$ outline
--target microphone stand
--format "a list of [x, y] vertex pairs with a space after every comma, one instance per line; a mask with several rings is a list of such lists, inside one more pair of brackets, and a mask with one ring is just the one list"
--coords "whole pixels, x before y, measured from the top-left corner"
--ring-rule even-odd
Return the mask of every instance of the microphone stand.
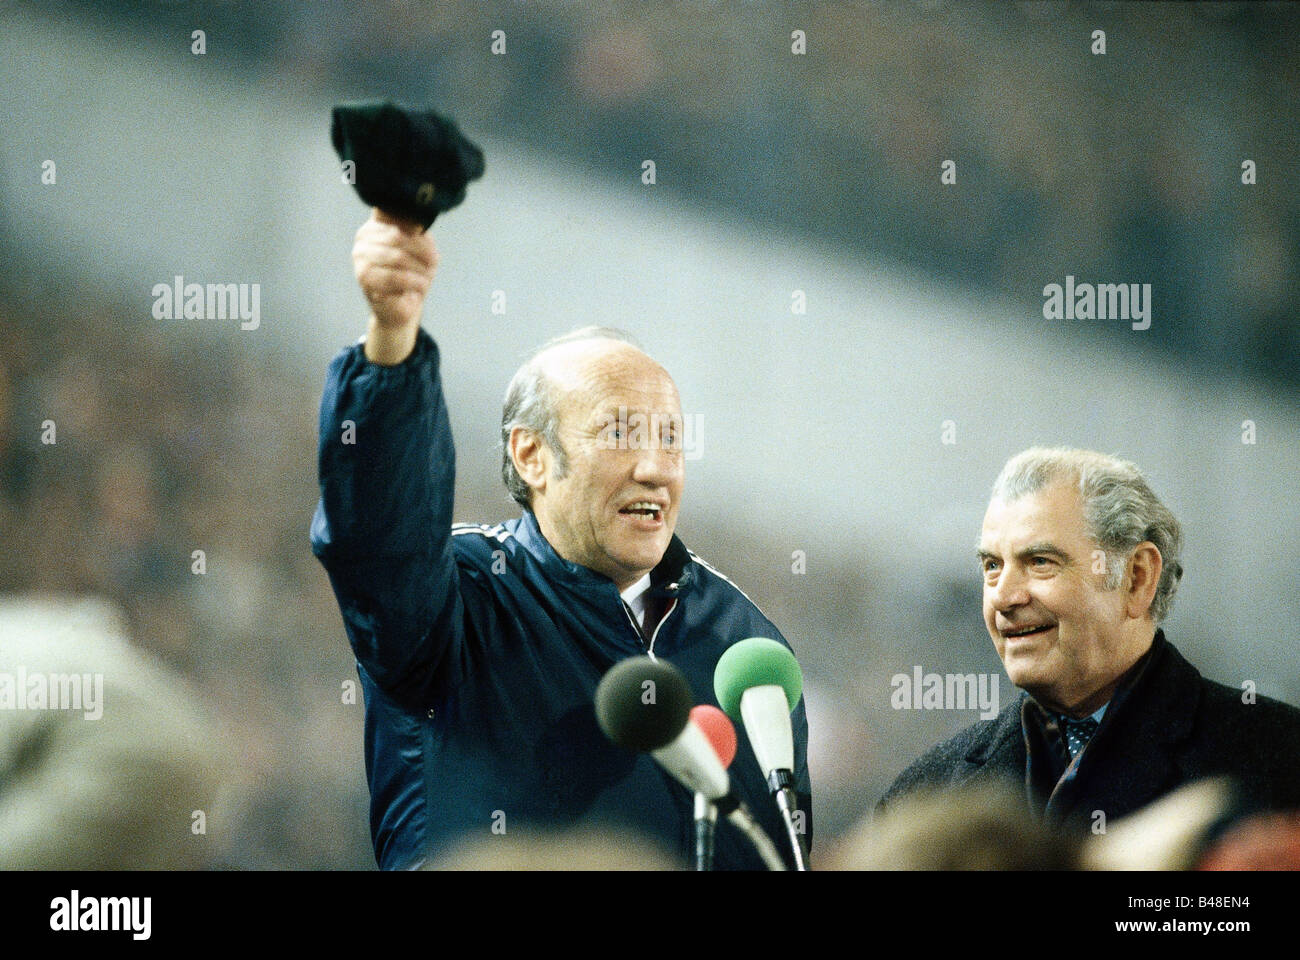
[[792, 770], [776, 769], [769, 775], [768, 783], [782, 816], [791, 845], [797, 871], [808, 871], [807, 861], [808, 855], [802, 832], [795, 826], [794, 815], [797, 810], [797, 796], [793, 788], [794, 780]]
[[716, 806], [698, 791], [695, 795], [695, 870], [700, 871], [709, 871], [713, 869], [715, 831], [718, 811]]
[[785, 871], [787, 868], [777, 849], [765, 831], [754, 819], [747, 808], [732, 792], [716, 801], [715, 806], [724, 817], [747, 837], [769, 871]]

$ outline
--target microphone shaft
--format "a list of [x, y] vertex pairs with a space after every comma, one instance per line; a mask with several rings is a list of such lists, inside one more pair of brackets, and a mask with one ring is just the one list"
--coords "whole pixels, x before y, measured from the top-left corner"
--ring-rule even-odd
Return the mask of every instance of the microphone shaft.
[[702, 793], [696, 792], [695, 797], [695, 859], [697, 871], [711, 871], [713, 867], [715, 830], [718, 810]]
[[792, 788], [785, 786], [773, 792], [790, 840], [797, 871], [808, 871], [807, 861], [808, 855], [802, 832], [797, 827], [794, 820], [794, 815], [797, 810], [797, 796]]

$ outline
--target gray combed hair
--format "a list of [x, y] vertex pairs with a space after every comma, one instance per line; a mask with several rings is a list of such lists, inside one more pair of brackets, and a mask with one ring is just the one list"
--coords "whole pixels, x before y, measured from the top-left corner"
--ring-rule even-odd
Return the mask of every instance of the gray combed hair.
[[1132, 552], [1137, 545], [1148, 540], [1158, 548], [1163, 566], [1149, 612], [1157, 625], [1167, 616], [1184, 570], [1180, 561], [1182, 538], [1180, 523], [1151, 489], [1142, 471], [1133, 463], [1098, 452], [1069, 448], [1034, 447], [1018, 454], [1007, 462], [994, 484], [992, 496], [1008, 502], [1038, 491], [1054, 481], [1076, 481], [1086, 522], [1093, 538], [1107, 555], [1108, 572], [1107, 589], [1119, 587]]
[[631, 335], [615, 328], [596, 326], [587, 326], [554, 338], [535, 350], [514, 375], [507, 389], [503, 405], [500, 440], [502, 449], [501, 477], [507, 490], [516, 503], [526, 508], [531, 506], [531, 489], [517, 471], [510, 456], [509, 441], [512, 430], [516, 427], [525, 428], [540, 436], [555, 458], [556, 478], [562, 478], [568, 470], [567, 457], [559, 437], [559, 394], [553, 383], [546, 376], [540, 358], [547, 350], [558, 345], [587, 340], [613, 340], [644, 350]]

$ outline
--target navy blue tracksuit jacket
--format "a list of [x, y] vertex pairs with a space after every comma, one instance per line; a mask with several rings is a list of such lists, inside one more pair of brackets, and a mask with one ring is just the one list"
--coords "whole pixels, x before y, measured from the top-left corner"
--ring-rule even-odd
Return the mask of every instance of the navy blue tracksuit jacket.
[[[454, 452], [439, 374], [439, 348], [423, 329], [411, 358], [392, 368], [369, 363], [359, 343], [339, 352], [329, 367], [320, 414], [319, 475], [321, 496], [311, 527], [311, 547], [328, 572], [355, 656], [365, 699], [365, 763], [371, 796], [371, 828], [377, 862], [386, 869], [414, 867], [464, 838], [490, 838], [495, 825], [514, 837], [526, 837], [530, 829], [580, 826], [627, 827], [658, 841], [689, 862], [693, 848], [693, 797], [651, 759], [612, 745], [597, 727], [592, 700], [600, 678], [618, 660], [648, 652], [612, 580], [560, 557], [543, 537], [531, 512], [496, 526], [452, 524]], [[785, 639], [740, 590], [674, 538], [652, 577], [652, 595], [675, 602], [652, 636], [653, 653], [684, 671], [698, 703], [716, 704], [712, 679], [717, 660], [730, 645], [750, 636]], [[738, 728], [740, 747], [731, 769], [735, 789], [789, 860], [788, 841], [742, 726]], [[761, 869], [763, 865], [734, 827], [719, 823], [714, 866], [719, 869]], [[793, 714], [797, 785], [811, 843], [810, 785], [806, 762], [807, 722], [802, 700]]]

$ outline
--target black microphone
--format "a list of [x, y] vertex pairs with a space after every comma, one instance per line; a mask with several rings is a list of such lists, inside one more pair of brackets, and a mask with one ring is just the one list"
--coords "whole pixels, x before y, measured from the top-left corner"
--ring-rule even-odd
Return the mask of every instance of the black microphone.
[[730, 788], [729, 777], [708, 735], [690, 719], [692, 699], [689, 683], [679, 670], [666, 662], [639, 655], [622, 661], [607, 672], [596, 689], [595, 710], [600, 727], [614, 744], [639, 752], [648, 752], [678, 782], [716, 806], [718, 812], [747, 835], [770, 870], [786, 869], [772, 842]]

